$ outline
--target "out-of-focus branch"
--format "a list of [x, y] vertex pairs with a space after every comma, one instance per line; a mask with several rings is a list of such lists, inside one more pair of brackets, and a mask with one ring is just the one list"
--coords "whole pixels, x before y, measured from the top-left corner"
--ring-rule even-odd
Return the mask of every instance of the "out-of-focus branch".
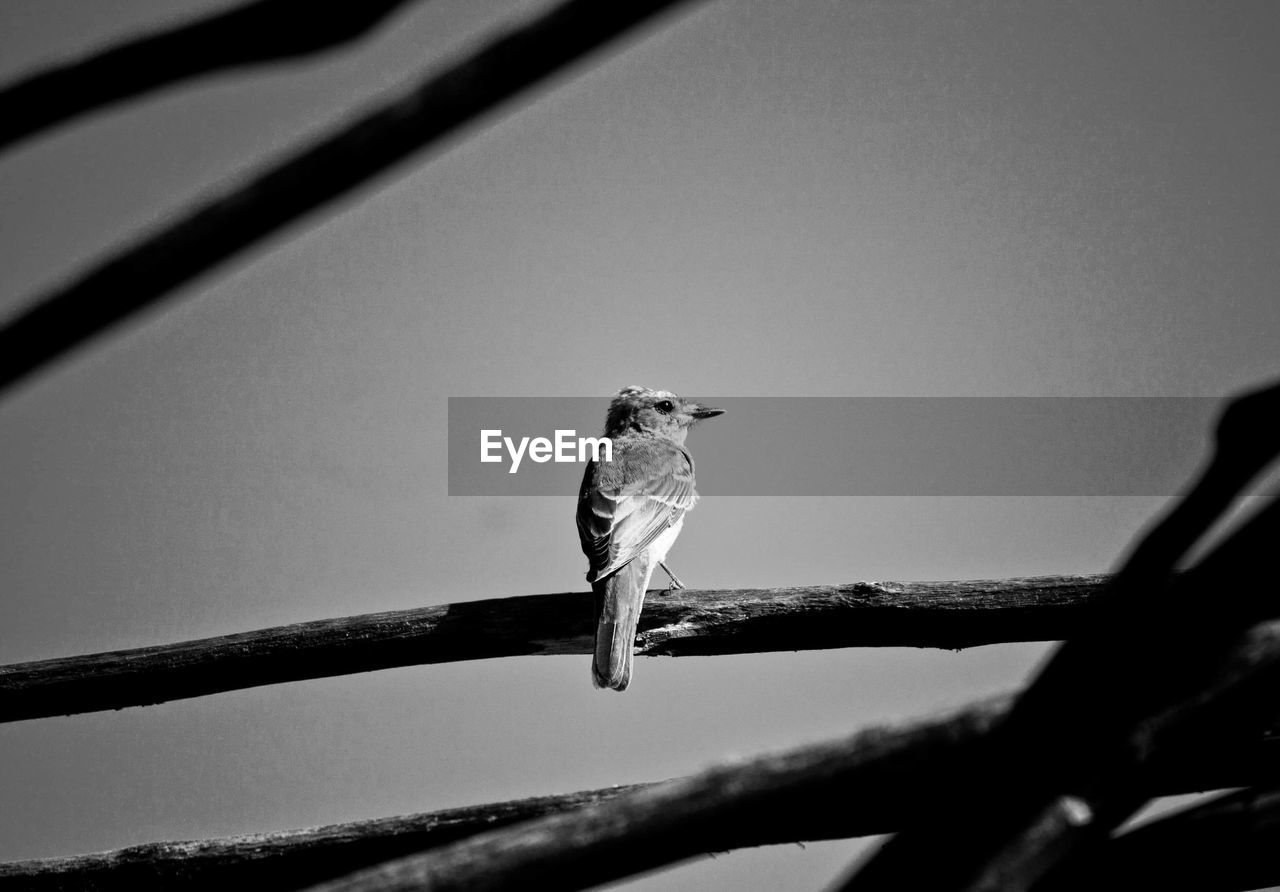
[[39, 71], [0, 89], [0, 149], [54, 125], [112, 103], [158, 90], [192, 77], [226, 69], [313, 54], [359, 38], [407, 0], [365, 0], [359, 3], [316, 3], [305, 0], [259, 0], [167, 30], [153, 32]]
[[341, 129], [228, 192], [207, 199], [155, 234], [105, 259], [67, 285], [39, 299], [0, 329], [0, 390], [10, 386], [29, 373], [114, 324], [160, 301], [168, 292], [308, 212], [348, 192], [413, 153], [436, 142], [511, 97], [554, 74], [604, 44], [684, 0], [567, 0], [534, 20], [494, 38], [482, 48]]
[[373, 864], [522, 821], [612, 799], [643, 786], [635, 785], [326, 826], [317, 828], [214, 839], [150, 843], [104, 853], [0, 864], [0, 891], [65, 892], [84, 890], [128, 892], [180, 888], [189, 892], [232, 888], [288, 890], [301, 888]]
[[[602, 803], [657, 785], [645, 784], [521, 800], [315, 828], [220, 839], [145, 844], [99, 854], [0, 864], [0, 888], [46, 892], [93, 889], [98, 892], [181, 887], [190, 891], [233, 887], [295, 889], [522, 821]], [[902, 748], [882, 747], [883, 763], [866, 765], [867, 777], [877, 770], [895, 771], [896, 785], [863, 785], [855, 796], [841, 800], [839, 823], [827, 825], [818, 820], [825, 812], [812, 801], [793, 811], [763, 811], [702, 846], [705, 852], [746, 846], [859, 836], [896, 830], [945, 778], [985, 726], [1005, 709], [1011, 696], [973, 707], [961, 715], [867, 733], [902, 739]], [[1280, 774], [1280, 741], [1270, 738], [1222, 742], [1155, 765], [1146, 778], [1152, 796], [1273, 782]], [[789, 754], [796, 764], [803, 764], [805, 747]], [[845, 796], [848, 790], [835, 788], [818, 795]], [[735, 769], [747, 775], [755, 762], [744, 762]], [[940, 753], [935, 746], [936, 739], [951, 740]], [[915, 759], [915, 770], [903, 768]], [[909, 750], [923, 748], [912, 757]]]
[[[893, 824], [872, 824], [861, 831], [914, 826], [943, 810], [957, 827], [972, 819], [967, 802], [953, 805], [949, 795], [957, 778], [981, 769], [986, 740], [1008, 717], [1007, 701], [976, 704], [945, 719], [914, 723], [900, 728], [872, 728], [847, 739], [719, 767], [593, 806], [478, 835], [444, 847], [391, 862], [314, 887], [313, 892], [399, 892], [409, 889], [452, 892], [534, 887], [572, 890], [590, 887], [681, 860], [704, 851], [740, 845], [779, 819], [822, 834], [813, 838], [851, 835], [851, 823], [862, 820], [861, 802], [873, 802]], [[1178, 721], [1159, 721], [1128, 743], [1136, 749], [1163, 754], [1164, 763], [1196, 753], [1220, 751], [1224, 732], [1198, 695], [1177, 707]], [[1223, 669], [1232, 689], [1248, 688], [1255, 713], [1270, 705], [1271, 695], [1280, 678], [1280, 623], [1254, 629]], [[1143, 763], [1155, 768], [1157, 757]]]
[[1067, 892], [1071, 890], [1112, 888], [1199, 889], [1226, 892], [1270, 888], [1280, 884], [1280, 861], [1275, 857], [1280, 848], [1280, 789], [1273, 786], [1228, 794], [1168, 816], [1083, 851], [1078, 860], [1035, 887], [1036, 892]]
[[[1204, 719], [1205, 710], [1181, 710], [1173, 704], [1195, 698], [1219, 700], [1212, 705], [1220, 721], [1266, 720], [1255, 711], [1234, 709], [1234, 701], [1254, 699], [1259, 667], [1241, 673], [1223, 668], [1250, 646], [1240, 637], [1247, 626], [1280, 613], [1270, 587], [1256, 584], [1273, 573], [1270, 557], [1280, 533], [1280, 502], [1263, 509], [1192, 569], [1174, 578], [1174, 569], [1244, 487], [1280, 452], [1274, 419], [1280, 410], [1280, 384], [1232, 400], [1218, 425], [1216, 447], [1208, 465], [1188, 494], [1142, 539], [1100, 599], [1084, 632], [1064, 644], [1022, 695], [970, 776], [958, 779], [950, 794], [958, 801], [971, 802], [969, 818], [959, 825], [942, 817], [895, 836], [839, 887], [847, 892], [903, 888], [947, 890], [1028, 890], [1079, 848], [1119, 825], [1146, 802], [1137, 780], [1148, 753], [1134, 744], [1156, 720], [1176, 729]], [[1063, 797], [1067, 777], [1079, 796]]]
[[[167, 645], [0, 666], [0, 722], [151, 704], [236, 689], [401, 666], [513, 656], [591, 653], [594, 633], [589, 591], [487, 600], [317, 621]], [[653, 592], [647, 600], [635, 646], [644, 655], [708, 655], [868, 646], [964, 647], [1001, 642], [1060, 639], [1076, 632], [1088, 605], [1103, 587], [1105, 576], [1075, 576], [966, 581], [875, 583], [771, 589]]]

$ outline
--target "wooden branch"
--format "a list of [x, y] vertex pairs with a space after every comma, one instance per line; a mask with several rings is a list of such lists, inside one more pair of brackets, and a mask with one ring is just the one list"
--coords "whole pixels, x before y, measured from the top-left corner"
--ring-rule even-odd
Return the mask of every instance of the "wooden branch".
[[[167, 645], [0, 666], [0, 722], [151, 704], [256, 686], [403, 666], [523, 655], [590, 654], [593, 638], [590, 591], [497, 599], [317, 621]], [[641, 619], [636, 652], [646, 655], [686, 656], [869, 646], [965, 647], [999, 642], [1060, 639], [1076, 632], [1087, 605], [1101, 592], [1105, 576], [1075, 576], [939, 582], [889, 582], [758, 590], [651, 592]]]
[[1202, 889], [1223, 892], [1280, 886], [1280, 864], [1275, 855], [1280, 849], [1280, 789], [1273, 787], [1231, 793], [1150, 823], [1084, 851], [1078, 860], [1036, 887], [1036, 892], [1068, 892], [1080, 889]]
[[[892, 793], [928, 773], [946, 770], [1008, 709], [1009, 697], [988, 701], [942, 719], [919, 722], [894, 729], [876, 728], [843, 739], [718, 767], [694, 776], [634, 790], [606, 802], [507, 827], [514, 836], [493, 840], [494, 831], [484, 832], [449, 846], [437, 848], [450, 864], [475, 874], [488, 874], [487, 866], [514, 857], [543, 855], [540, 869], [514, 876], [502, 871], [503, 882], [476, 888], [544, 888], [537, 880], [554, 870], [556, 888], [579, 888], [707, 851], [771, 841], [772, 827], [793, 825], [803, 839], [810, 834], [854, 835], [895, 826], [894, 813], [904, 802]], [[842, 796], [836, 808], [815, 807], [807, 797], [836, 791], [856, 792], [853, 802], [865, 798], [887, 805], [889, 814], [876, 815], [845, 807]]]
[[[105, 853], [0, 864], [0, 892], [12, 889], [27, 892], [108, 892], [180, 888], [193, 892], [234, 887], [292, 890], [522, 821], [606, 802], [655, 785], [641, 784], [300, 830], [217, 839], [143, 844]], [[789, 843], [875, 834], [898, 829], [910, 816], [915, 804], [935, 790], [961, 756], [951, 753], [939, 760], [921, 752], [917, 770], [900, 775], [897, 788], [869, 788], [843, 805], [841, 826], [823, 826], [796, 813], [771, 812], [760, 815], [749, 835], [727, 836], [707, 852], [755, 845]], [[1200, 750], [1154, 765], [1147, 779], [1153, 796], [1268, 783], [1280, 780], [1280, 738], [1266, 737], [1247, 742], [1221, 741], [1209, 750]], [[970, 747], [975, 733], [992, 719], [970, 723], [950, 732], [953, 747]], [[905, 734], [927, 741], [946, 731], [937, 727], [933, 735], [909, 726], [881, 729], [885, 736]], [[1001, 713], [1013, 697], [1008, 696], [975, 708]], [[935, 726], [955, 719], [932, 720]]]
[[[384, 864], [314, 888], [314, 892], [385, 892], [411, 889], [438, 892], [516, 888], [581, 889], [685, 859], [700, 852], [739, 845], [776, 821], [843, 837], [860, 825], [862, 832], [918, 825], [928, 814], [947, 808], [956, 782], [981, 766], [988, 736], [1007, 719], [1008, 700], [976, 704], [945, 719], [913, 723], [896, 729], [874, 728], [842, 740], [723, 766], [580, 810], [485, 833], [432, 851]], [[1254, 701], [1269, 704], [1274, 686], [1280, 682], [1280, 624], [1258, 628], [1230, 668], [1235, 677], [1255, 679]], [[1185, 724], [1156, 723], [1132, 743], [1136, 747], [1165, 753], [1164, 760], [1187, 756], [1198, 748], [1221, 752], [1220, 730], [1210, 721], [1196, 723], [1199, 735], [1186, 735]], [[1212, 717], [1198, 700], [1182, 705], [1182, 713]], [[893, 822], [867, 824], [862, 805], [872, 808], [872, 816]], [[970, 820], [965, 802], [956, 820]]]
[[161, 231], [104, 260], [72, 282], [35, 302], [0, 330], [0, 390], [109, 327], [160, 301], [168, 292], [308, 212], [348, 192], [417, 151], [436, 142], [511, 97], [554, 74], [604, 44], [684, 0], [566, 0], [523, 27], [503, 33], [475, 53], [308, 148], [232, 190], [203, 201]]
[[[913, 888], [944, 890], [1030, 889], [1079, 847], [1123, 822], [1146, 801], [1135, 779], [1149, 752], [1133, 745], [1156, 720], [1176, 728], [1205, 720], [1206, 708], [1180, 709], [1175, 703], [1220, 698], [1217, 714], [1233, 721], [1256, 719], [1256, 712], [1231, 710], [1232, 700], [1253, 700], [1257, 677], [1274, 677], [1265, 660], [1249, 666], [1249, 638], [1241, 639], [1243, 628], [1279, 613], [1270, 588], [1256, 583], [1271, 576], [1270, 556], [1280, 532], [1280, 502], [1263, 509], [1195, 567], [1174, 579], [1173, 570], [1249, 481], [1280, 453], [1280, 439], [1272, 423], [1280, 407], [1280, 384], [1234, 399], [1221, 417], [1213, 458], [1190, 491], [1140, 543], [1099, 600], [1085, 633], [1065, 643], [1020, 699], [974, 771], [950, 791], [955, 800], [973, 804], [965, 821], [956, 823], [945, 808], [923, 827], [896, 835], [839, 887], [847, 892]], [[1067, 775], [1081, 795], [1070, 801], [1062, 796]]]
[[[524, 820], [604, 802], [658, 785], [643, 784], [302, 830], [221, 839], [147, 844], [101, 854], [0, 864], [0, 890], [122, 890], [171, 888], [179, 884], [188, 890], [219, 889], [238, 883], [253, 888], [294, 889], [392, 858], [435, 847]], [[868, 789], [843, 810], [841, 826], [825, 825], [793, 813], [763, 813], [747, 835], [727, 836], [705, 851], [717, 851], [746, 846], [842, 838], [890, 831], [908, 819], [917, 797], [924, 797], [955, 764], [949, 756], [941, 761], [921, 752], [919, 769], [902, 775], [898, 789]], [[1151, 778], [1153, 796], [1274, 781], [1280, 774], [1280, 741], [1266, 739], [1217, 749], [1163, 765]], [[967, 747], [989, 718], [953, 729], [933, 728], [936, 734], [951, 735], [954, 747]], [[927, 726], [883, 729], [878, 733], [931, 740]], [[1006, 697], [975, 708], [999, 713], [1012, 698]], [[926, 724], [955, 723], [955, 717]], [[902, 758], [900, 752], [890, 748], [891, 758]], [[736, 770], [751, 771], [749, 762]]]
[[[861, 814], [859, 803], [873, 802], [900, 827], [909, 830], [940, 811], [950, 811], [957, 826], [974, 818], [972, 804], [953, 799], [957, 781], [984, 767], [990, 736], [1008, 717], [1007, 701], [973, 705], [940, 722], [915, 723], [897, 730], [874, 728], [848, 739], [722, 767], [570, 813], [550, 816], [477, 836], [313, 887], [312, 892], [397, 892], [410, 889], [443, 892], [531, 888], [582, 889], [675, 862], [706, 850], [724, 848], [778, 819], [847, 833], [851, 816]], [[1128, 742], [1136, 751], [1163, 752], [1165, 761], [1194, 752], [1200, 743], [1209, 751], [1222, 752], [1215, 711], [1196, 698], [1178, 708], [1178, 719], [1193, 715], [1196, 734], [1188, 734], [1186, 721], [1156, 722]], [[1280, 623], [1256, 629], [1227, 672], [1236, 680], [1250, 680], [1252, 705], [1272, 706], [1274, 688], [1280, 683]]]
[[302, 0], [260, 0], [171, 29], [150, 33], [37, 72], [0, 89], [0, 149], [58, 123], [121, 100], [142, 95], [205, 73], [313, 54], [355, 40], [408, 0], [370, 0], [347, 4], [318, 4]]
[[633, 785], [554, 796], [546, 796], [428, 813], [340, 824], [310, 829], [203, 840], [149, 843], [105, 853], [0, 864], [0, 890], [35, 892], [69, 892], [75, 890], [149, 890], [180, 887], [185, 890], [217, 890], [229, 888], [296, 889], [367, 866], [521, 821], [613, 799], [645, 785]]

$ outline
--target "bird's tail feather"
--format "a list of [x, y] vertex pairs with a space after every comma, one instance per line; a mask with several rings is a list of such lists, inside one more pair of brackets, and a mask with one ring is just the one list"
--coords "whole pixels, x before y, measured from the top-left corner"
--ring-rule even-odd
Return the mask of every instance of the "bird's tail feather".
[[654, 567], [647, 555], [641, 555], [604, 580], [593, 584], [595, 598], [596, 628], [595, 650], [592, 666], [593, 682], [597, 688], [611, 688], [622, 692], [629, 684], [632, 669], [634, 640], [646, 590]]

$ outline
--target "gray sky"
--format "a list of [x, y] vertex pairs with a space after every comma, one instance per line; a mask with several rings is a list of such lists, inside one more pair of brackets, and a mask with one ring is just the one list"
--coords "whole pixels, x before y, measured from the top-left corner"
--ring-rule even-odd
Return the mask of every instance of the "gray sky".
[[[574, 493], [558, 498], [448, 498], [444, 423], [448, 396], [605, 396], [633, 382], [696, 396], [1217, 396], [1276, 374], [1278, 79], [1279, 11], [1269, 2], [720, 2], [707, 4], [523, 102], [184, 290], [185, 301], [84, 351], [0, 402], [0, 663], [146, 645], [322, 617], [582, 587], [585, 568], [572, 521]], [[280, 829], [661, 778], [691, 772], [718, 758], [833, 736], [864, 724], [924, 713], [1019, 683], [1044, 647], [1011, 645], [964, 652], [857, 650], [682, 660], [641, 659], [625, 695], [593, 691], [586, 656], [487, 661], [307, 682], [118, 712], [0, 726], [0, 860], [74, 853], [154, 840]], [[455, 50], [513, 11], [541, 4], [436, 0], [418, 5], [357, 47], [312, 64], [236, 74], [145, 100], [27, 143], [0, 160], [0, 313], [88, 260]], [[701, 502], [669, 557], [696, 588], [1104, 571], [1163, 500], [1154, 498], [719, 498]], [[0, 7], [0, 75], [166, 19], [174, 5], [156, 0], [6, 0]], [[817, 888], [845, 866], [859, 842], [737, 852], [629, 884], [643, 890]]]

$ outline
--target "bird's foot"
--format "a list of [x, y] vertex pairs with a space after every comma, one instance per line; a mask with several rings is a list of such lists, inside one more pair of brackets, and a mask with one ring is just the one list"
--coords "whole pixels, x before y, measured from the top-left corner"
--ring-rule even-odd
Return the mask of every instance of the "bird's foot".
[[670, 579], [670, 584], [665, 591], [685, 589], [686, 587], [669, 569], [664, 562], [659, 561], [659, 565]]

